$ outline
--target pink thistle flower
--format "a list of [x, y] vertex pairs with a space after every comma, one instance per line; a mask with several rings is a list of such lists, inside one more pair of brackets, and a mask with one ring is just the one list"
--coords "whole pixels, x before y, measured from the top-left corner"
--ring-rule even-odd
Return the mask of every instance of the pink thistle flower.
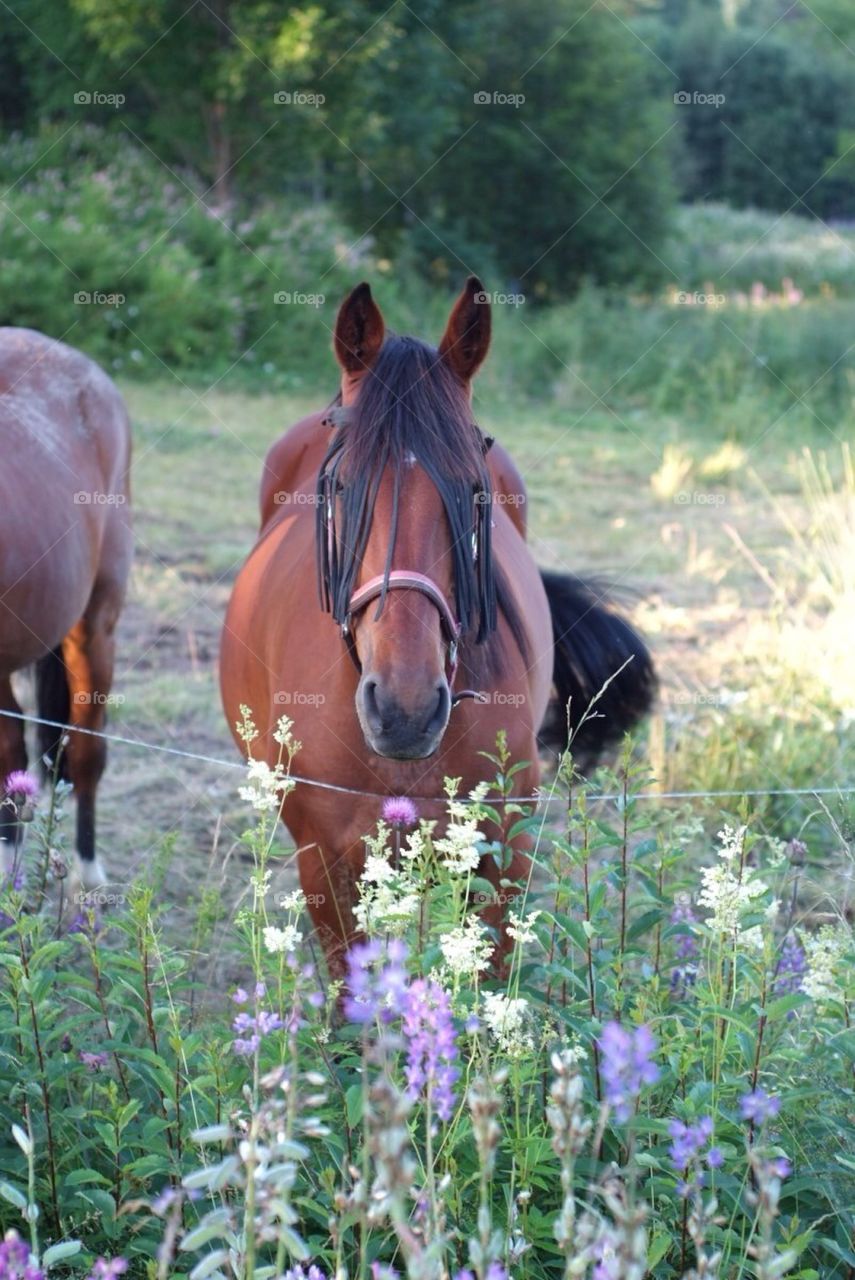
[[37, 780], [25, 770], [17, 770], [12, 772], [7, 776], [3, 785], [6, 795], [11, 797], [17, 802], [32, 800], [38, 794], [39, 786]]
[[383, 801], [382, 812], [383, 820], [393, 827], [403, 828], [415, 826], [418, 819], [418, 810], [413, 801], [403, 795], [398, 797], [389, 797]]

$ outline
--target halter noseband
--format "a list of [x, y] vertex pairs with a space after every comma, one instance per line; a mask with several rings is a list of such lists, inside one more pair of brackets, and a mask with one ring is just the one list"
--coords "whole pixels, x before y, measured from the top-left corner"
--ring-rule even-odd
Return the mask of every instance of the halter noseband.
[[[357, 669], [362, 671], [352, 631], [352, 619], [373, 600], [385, 595], [387, 590], [406, 589], [418, 591], [432, 603], [438, 612], [442, 631], [447, 643], [446, 666], [446, 676], [449, 686], [453, 685], [458, 663], [458, 645], [461, 627], [452, 610], [444, 593], [430, 577], [416, 571], [392, 570], [386, 575], [377, 575], [355, 591], [350, 599], [348, 614], [341, 627], [342, 633]], [[471, 695], [467, 692], [456, 697]]]

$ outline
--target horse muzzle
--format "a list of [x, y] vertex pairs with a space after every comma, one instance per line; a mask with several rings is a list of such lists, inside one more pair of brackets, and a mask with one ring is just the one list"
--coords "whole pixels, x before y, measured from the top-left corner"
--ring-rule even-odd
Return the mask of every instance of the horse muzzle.
[[395, 694], [374, 675], [365, 672], [360, 680], [356, 695], [356, 710], [366, 742], [371, 751], [386, 758], [401, 760], [423, 759], [431, 755], [438, 749], [448, 723], [452, 702], [448, 680], [442, 677], [414, 706], [412, 697], [408, 698], [409, 706], [405, 708]]

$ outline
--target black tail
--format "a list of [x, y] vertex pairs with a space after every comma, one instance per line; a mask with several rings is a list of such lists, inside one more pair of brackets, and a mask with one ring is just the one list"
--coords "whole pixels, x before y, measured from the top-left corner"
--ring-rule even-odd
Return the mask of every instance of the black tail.
[[651, 655], [644, 642], [628, 621], [612, 609], [607, 595], [600, 585], [586, 582], [574, 576], [541, 571], [552, 617], [554, 644], [554, 675], [555, 697], [539, 734], [541, 745], [561, 753], [568, 747], [568, 703], [570, 727], [575, 731], [594, 698], [629, 658], [629, 663], [607, 687], [573, 741], [574, 760], [588, 768], [606, 748], [614, 744], [650, 710], [658, 686]]
[[[35, 680], [38, 717], [58, 722], [64, 725], [68, 723], [70, 712], [70, 695], [66, 670], [60, 647], [44, 655], [35, 665]], [[43, 770], [47, 774], [53, 770], [62, 733], [60, 729], [38, 725], [38, 738]], [[60, 777], [65, 778], [64, 760], [60, 760]]]

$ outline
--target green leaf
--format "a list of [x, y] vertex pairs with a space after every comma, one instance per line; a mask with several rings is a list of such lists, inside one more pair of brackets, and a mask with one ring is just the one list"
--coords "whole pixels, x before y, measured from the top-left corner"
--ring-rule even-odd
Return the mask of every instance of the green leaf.
[[0, 1181], [0, 1195], [7, 1201], [23, 1212], [26, 1212], [27, 1204], [27, 1200], [24, 1194], [11, 1184], [4, 1181]]
[[347, 1123], [350, 1129], [358, 1128], [363, 1115], [363, 1087], [359, 1082], [350, 1086], [346, 1092]]
[[206, 1255], [193, 1269], [190, 1273], [190, 1280], [201, 1280], [205, 1277], [212, 1275], [222, 1264], [228, 1261], [228, 1251], [224, 1249], [217, 1249]]
[[70, 1240], [51, 1245], [44, 1253], [41, 1260], [44, 1268], [46, 1269], [55, 1263], [76, 1255], [81, 1250], [81, 1242], [77, 1240]]

